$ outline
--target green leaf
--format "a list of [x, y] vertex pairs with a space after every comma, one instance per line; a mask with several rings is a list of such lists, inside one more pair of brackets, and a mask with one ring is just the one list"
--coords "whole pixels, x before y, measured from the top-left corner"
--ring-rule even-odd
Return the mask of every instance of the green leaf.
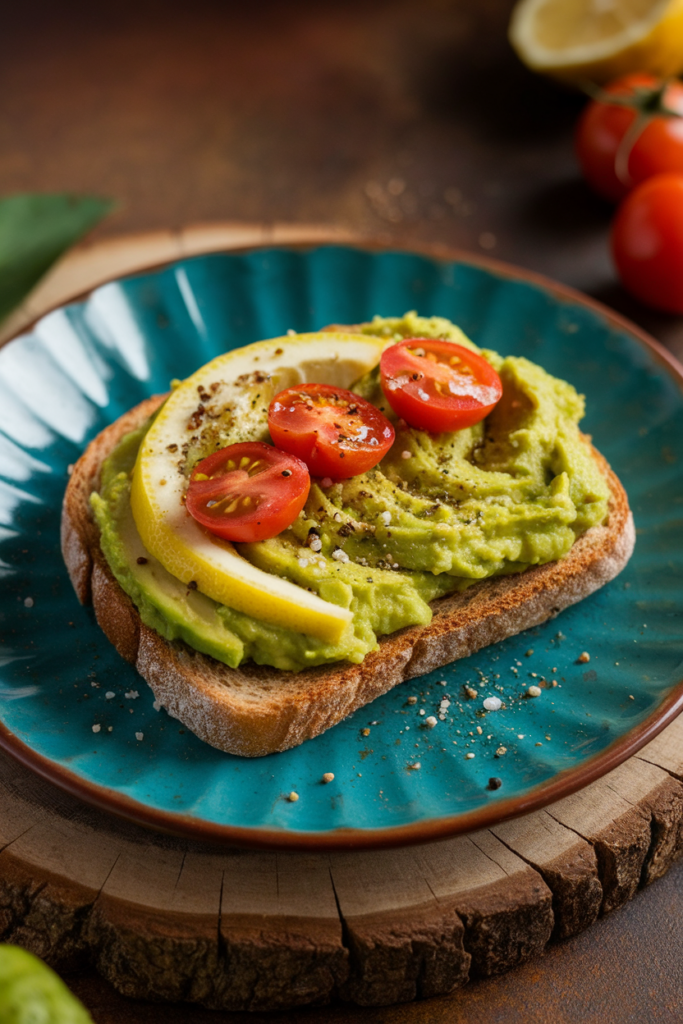
[[0, 322], [19, 305], [55, 261], [72, 245], [99, 222], [115, 206], [111, 200], [88, 196], [82, 197], [67, 195], [19, 194], [0, 200]]

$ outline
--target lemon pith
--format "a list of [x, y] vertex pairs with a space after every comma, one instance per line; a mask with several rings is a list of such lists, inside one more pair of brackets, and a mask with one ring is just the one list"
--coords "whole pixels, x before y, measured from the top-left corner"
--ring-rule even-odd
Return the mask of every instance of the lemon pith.
[[[237, 553], [232, 544], [208, 533], [186, 512], [183, 500], [188, 481], [179, 467], [184, 446], [196, 439], [192, 427], [197, 423], [198, 395], [209, 394], [219, 403], [226, 394], [237, 403], [234, 417], [239, 423], [242, 402], [246, 416], [249, 390], [255, 380], [278, 391], [294, 384], [312, 380], [347, 387], [378, 363], [385, 342], [375, 337], [328, 332], [317, 334], [289, 336], [258, 343], [220, 356], [198, 370], [172, 393], [148, 431], [136, 461], [131, 488], [131, 505], [137, 529], [146, 548], [182, 583], [194, 582], [199, 590], [220, 603], [265, 621], [337, 643], [353, 618], [350, 611], [330, 603], [292, 583], [258, 569]], [[244, 379], [242, 391], [237, 381]], [[262, 435], [250, 439], [263, 441]]]
[[619, 75], [638, 70], [662, 76], [674, 75], [683, 68], [683, 0], [542, 0], [519, 0], [512, 14], [509, 33], [511, 43], [524, 63], [531, 68], [573, 85], [581, 85], [586, 79], [601, 84]]

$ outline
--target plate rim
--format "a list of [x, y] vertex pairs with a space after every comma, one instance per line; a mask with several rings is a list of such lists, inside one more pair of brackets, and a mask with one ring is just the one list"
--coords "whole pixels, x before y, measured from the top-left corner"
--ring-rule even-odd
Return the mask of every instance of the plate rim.
[[[196, 840], [257, 849], [321, 851], [383, 849], [429, 842], [477, 831], [538, 810], [581, 789], [612, 771], [651, 741], [683, 711], [683, 679], [675, 685], [653, 713], [599, 753], [576, 766], [565, 769], [521, 795], [486, 804], [473, 811], [416, 821], [409, 824], [362, 829], [346, 827], [317, 832], [288, 828], [263, 828], [224, 824], [155, 808], [113, 789], [85, 779], [35, 750], [0, 721], [0, 748], [42, 778], [100, 810], [151, 829]], [[157, 272], [176, 264], [212, 255], [235, 255], [271, 251], [308, 251], [332, 246], [360, 251], [424, 256], [440, 263], [458, 263], [480, 268], [500, 278], [534, 285], [561, 301], [593, 309], [607, 323], [629, 334], [646, 347], [683, 393], [683, 366], [664, 346], [635, 323], [585, 293], [526, 268], [440, 243], [404, 244], [364, 235], [342, 240], [332, 232], [328, 241], [317, 232], [314, 237], [280, 243], [274, 241], [196, 252], [140, 267], [130, 274], [120, 274], [52, 306], [0, 345], [0, 349], [30, 333], [38, 323], [55, 311], [85, 300], [102, 286]]]

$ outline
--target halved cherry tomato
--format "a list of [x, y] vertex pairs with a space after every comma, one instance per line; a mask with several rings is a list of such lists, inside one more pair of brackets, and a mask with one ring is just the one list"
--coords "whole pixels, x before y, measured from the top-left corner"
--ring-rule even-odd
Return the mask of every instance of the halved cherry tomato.
[[271, 402], [268, 421], [271, 437], [277, 446], [299, 457], [309, 468], [312, 474], [337, 480], [346, 479], [364, 472], [376, 465], [393, 444], [395, 431], [388, 419], [369, 402], [349, 391], [326, 384], [308, 383], [281, 391]]
[[389, 403], [395, 412], [412, 426], [432, 432], [455, 431], [479, 422], [492, 410], [502, 396], [502, 383], [496, 371], [483, 357], [465, 347], [446, 341], [412, 337], [384, 350], [379, 364], [382, 387]]
[[304, 506], [310, 489], [310, 477], [306, 466], [297, 458], [262, 442], [245, 442], [226, 447], [200, 461], [192, 471], [186, 499], [186, 508], [195, 519], [215, 535], [234, 542], [254, 542], [274, 537], [290, 525]]
[[[617, 102], [613, 103], [594, 100], [587, 105], [578, 122], [575, 139], [577, 154], [585, 178], [600, 195], [612, 201], [619, 201], [637, 184], [656, 174], [672, 171], [683, 172], [683, 84], [675, 80], [667, 84], [651, 75], [639, 72], [623, 76], [606, 85], [604, 94], [613, 96]], [[660, 112], [663, 106], [679, 116], [665, 116]]]

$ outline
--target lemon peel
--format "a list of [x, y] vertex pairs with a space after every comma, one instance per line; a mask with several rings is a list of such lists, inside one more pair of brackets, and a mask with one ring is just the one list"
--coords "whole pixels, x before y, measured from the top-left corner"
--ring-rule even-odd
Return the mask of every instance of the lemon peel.
[[603, 84], [616, 77], [634, 71], [645, 71], [661, 77], [673, 76], [683, 69], [683, 0], [551, 0], [519, 0], [512, 13], [509, 30], [510, 42], [522, 61], [530, 68], [570, 85], [579, 86], [588, 81]]
[[[230, 542], [217, 538], [202, 528], [184, 509], [184, 496], [187, 485], [182, 456], [183, 445], [192, 433], [199, 397], [210, 393], [219, 405], [228, 393], [236, 404], [233, 418], [239, 423], [248, 418], [249, 387], [255, 378], [274, 393], [307, 380], [347, 387], [377, 364], [387, 340], [332, 331], [283, 337], [257, 343], [222, 355], [199, 369], [172, 392], [145, 436], [134, 468], [131, 489], [131, 509], [143, 544], [171, 574], [217, 601], [264, 621], [337, 643], [353, 619], [349, 610], [328, 602], [289, 581], [260, 570], [240, 555]], [[265, 440], [266, 428], [257, 426], [255, 440]]]

